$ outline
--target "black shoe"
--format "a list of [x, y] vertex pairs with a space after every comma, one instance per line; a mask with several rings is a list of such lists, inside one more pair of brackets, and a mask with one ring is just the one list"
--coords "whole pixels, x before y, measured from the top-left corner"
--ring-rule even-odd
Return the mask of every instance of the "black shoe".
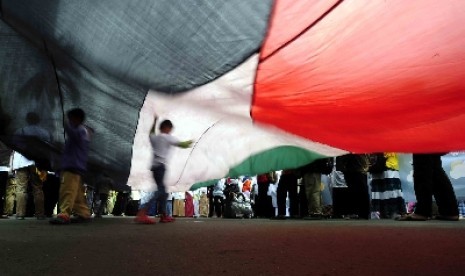
[[4, 214], [0, 216], [0, 219], [9, 219], [8, 215], [6, 214]]
[[25, 220], [25, 216], [16, 216], [16, 219], [19, 220]]

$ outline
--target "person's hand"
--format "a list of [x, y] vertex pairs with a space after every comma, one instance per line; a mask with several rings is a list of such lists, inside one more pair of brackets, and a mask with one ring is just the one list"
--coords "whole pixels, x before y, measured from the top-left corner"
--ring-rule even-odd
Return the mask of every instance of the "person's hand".
[[187, 148], [191, 147], [191, 146], [193, 142], [193, 140], [189, 140], [181, 142], [177, 145], [182, 148]]

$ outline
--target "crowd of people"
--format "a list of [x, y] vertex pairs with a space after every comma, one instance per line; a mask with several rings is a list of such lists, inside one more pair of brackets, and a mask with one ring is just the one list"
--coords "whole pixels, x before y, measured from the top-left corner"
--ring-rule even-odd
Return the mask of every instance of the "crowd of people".
[[[167, 217], [219, 218], [248, 217], [278, 219], [298, 219], [317, 220], [329, 218], [366, 219], [428, 220], [432, 218], [435, 211], [435, 219], [458, 220], [458, 215], [453, 189], [441, 194], [441, 188], [433, 188], [436, 202], [433, 202], [433, 196], [428, 195], [422, 198], [429, 200], [426, 210], [421, 196], [413, 208], [404, 201], [397, 154], [393, 153], [378, 153], [369, 155], [350, 155], [333, 158], [320, 159], [299, 168], [290, 170], [274, 171], [259, 175], [219, 179], [215, 184], [192, 191], [169, 192], [164, 203], [159, 200], [159, 192], [127, 191], [116, 191], [111, 177], [105, 173], [99, 176], [94, 186], [84, 185], [87, 207], [95, 219], [106, 215], [123, 216], [136, 216], [140, 206], [146, 204], [146, 216], [159, 217], [164, 213]], [[1, 173], [2, 181], [7, 183], [3, 194], [2, 217], [7, 218], [14, 214], [16, 205], [16, 219], [22, 219], [26, 216], [34, 216], [38, 219], [49, 218], [60, 212], [58, 204], [59, 178], [51, 172], [34, 182], [35, 178], [30, 179], [26, 186], [26, 195], [20, 194], [25, 188], [18, 188], [22, 175], [12, 174], [8, 175], [8, 164], [3, 164]], [[322, 192], [325, 188], [322, 179], [325, 174], [335, 181], [334, 173], [343, 179], [343, 183], [334, 184], [346, 189], [342, 212], [334, 213], [331, 205], [325, 205], [322, 199]], [[243, 195], [243, 199], [239, 200], [244, 208], [249, 208], [251, 212], [232, 208], [239, 195]], [[441, 179], [447, 183], [444, 174], [436, 173], [440, 176], [429, 176], [436, 184]], [[38, 186], [43, 193], [36, 202], [37, 191]], [[160, 204], [166, 204], [164, 211]], [[421, 187], [416, 187], [416, 191], [421, 191]], [[341, 198], [332, 198], [333, 202]], [[432, 174], [435, 170], [428, 169]], [[38, 171], [32, 172], [39, 176]], [[29, 206], [19, 206], [24, 203]]]
[[[414, 182], [416, 204], [414, 210], [409, 210], [404, 200], [399, 172], [398, 154], [391, 152], [368, 154], [349, 154], [333, 158], [321, 158], [301, 167], [268, 172], [261, 175], [219, 179], [214, 185], [194, 191], [184, 191], [168, 193], [164, 184], [164, 175], [170, 148], [174, 147], [189, 148], [194, 141], [180, 141], [170, 134], [173, 128], [171, 121], [165, 120], [159, 126], [159, 133], [155, 135], [155, 122], [150, 135], [154, 156], [151, 170], [157, 186], [157, 192], [141, 193], [139, 200], [131, 199], [126, 190], [116, 194], [113, 181], [108, 174], [102, 173], [93, 187], [86, 185], [83, 180], [87, 170], [87, 155], [92, 130], [84, 125], [85, 112], [77, 107], [68, 112], [65, 127], [67, 137], [58, 175], [43, 168], [40, 162], [30, 159], [0, 143], [0, 209], [3, 219], [15, 215], [16, 219], [23, 220], [28, 214], [29, 193], [33, 199], [33, 215], [40, 220], [50, 217], [51, 224], [65, 224], [89, 221], [91, 217], [100, 218], [105, 214], [135, 215], [135, 222], [143, 224], [153, 224], [157, 221], [151, 216], [159, 216], [159, 222], [174, 222], [174, 217], [248, 217], [281, 219], [292, 218], [302, 218], [316, 220], [336, 216], [329, 207], [324, 205], [322, 199], [323, 184], [322, 175], [331, 175], [333, 180], [347, 187], [344, 210], [341, 216], [346, 219], [374, 219], [391, 218], [403, 221], [421, 221], [433, 218], [443, 220], [455, 221], [459, 219], [457, 200], [450, 180], [442, 168], [441, 154], [413, 154]], [[37, 118], [32, 115], [28, 118], [28, 125], [18, 131], [20, 136], [33, 136], [45, 141], [51, 140], [50, 135], [39, 127]], [[435, 204], [438, 212], [433, 212]]]

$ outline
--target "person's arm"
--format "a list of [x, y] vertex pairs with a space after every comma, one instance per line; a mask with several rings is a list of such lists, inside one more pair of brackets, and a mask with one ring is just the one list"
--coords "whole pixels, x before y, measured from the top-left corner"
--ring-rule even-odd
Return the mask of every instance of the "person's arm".
[[68, 135], [68, 137], [74, 140], [78, 140], [81, 135], [81, 131], [80, 125], [75, 127], [71, 126], [71, 124], [67, 121], [64, 126], [66, 134]]
[[150, 131], [150, 134], [155, 134], [156, 127], [157, 117], [156, 115], [154, 118], [154, 121]]
[[168, 138], [171, 145], [176, 146], [182, 148], [188, 148], [192, 145], [193, 141], [194, 140], [179, 141], [179, 139], [171, 135], [168, 135], [169, 138]]
[[177, 143], [177, 146], [181, 148], [188, 148], [192, 145], [193, 141], [192, 140], [188, 140], [186, 141], [182, 141]]
[[9, 172], [8, 170], [9, 175], [13, 175], [14, 170], [13, 169], [14, 152], [13, 150], [10, 154], [9, 163]]

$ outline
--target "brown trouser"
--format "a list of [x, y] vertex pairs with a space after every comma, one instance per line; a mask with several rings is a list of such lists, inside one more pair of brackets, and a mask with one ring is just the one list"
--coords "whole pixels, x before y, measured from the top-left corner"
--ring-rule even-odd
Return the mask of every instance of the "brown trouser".
[[21, 168], [16, 171], [16, 205], [16, 216], [26, 216], [27, 198], [27, 193], [28, 183], [32, 185], [34, 201], [35, 209], [35, 216], [44, 216], [44, 194], [42, 188], [42, 182], [37, 174], [35, 166], [28, 166], [30, 167]]
[[174, 199], [173, 202], [173, 216], [178, 216], [182, 217], [185, 216], [185, 206], [184, 199]]
[[6, 214], [10, 216], [14, 214], [14, 207], [16, 195], [16, 181], [14, 177], [12, 177], [8, 179], [6, 190], [6, 196], [5, 201], [4, 214]]
[[84, 218], [88, 218], [91, 216], [89, 208], [86, 201], [85, 195], [85, 191], [84, 186], [82, 182], [82, 176], [78, 174], [71, 172], [67, 171], [63, 171], [61, 175], [61, 179], [59, 197], [59, 205], [60, 213], [68, 216], [68, 217], [74, 214]]
[[321, 173], [306, 173], [303, 177], [303, 181], [305, 186], [305, 190], [306, 196], [308, 203], [308, 210], [309, 214], [321, 214], [322, 212], [321, 186]]

